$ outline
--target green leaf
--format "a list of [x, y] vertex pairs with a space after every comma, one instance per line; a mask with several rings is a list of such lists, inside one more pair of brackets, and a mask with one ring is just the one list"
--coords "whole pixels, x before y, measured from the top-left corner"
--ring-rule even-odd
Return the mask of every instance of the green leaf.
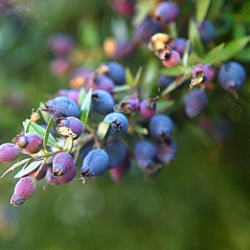
[[30, 173], [34, 170], [36, 169], [42, 164], [43, 160], [38, 160], [40, 161], [34, 161], [29, 164], [25, 165], [25, 167], [18, 172], [14, 177], [15, 178], [20, 178], [24, 176], [25, 176]]
[[189, 40], [190, 40], [192, 45], [192, 49], [198, 56], [203, 57], [204, 55], [204, 50], [205, 52], [204, 46], [202, 41], [196, 24], [194, 20], [192, 19], [191, 18], [189, 25]]
[[92, 89], [90, 89], [87, 94], [81, 106], [81, 117], [80, 115], [81, 119], [81, 121], [83, 122], [84, 126], [87, 122], [90, 110], [91, 105], [92, 93]]
[[250, 62], [250, 46], [248, 46], [244, 48], [236, 57], [237, 60], [244, 62]]
[[[47, 124], [48, 123], [50, 118], [50, 114], [48, 112], [40, 110], [40, 112], [45, 123]], [[40, 108], [44, 108], [45, 104], [41, 102], [40, 102], [39, 106]]]
[[144, 128], [136, 124], [133, 124], [132, 127], [132, 129], [138, 133], [139, 134], [148, 135], [148, 131], [147, 128]]
[[25, 159], [20, 161], [14, 164], [5, 171], [0, 178], [2, 178], [8, 174], [9, 173], [13, 171], [17, 168], [25, 164], [26, 165], [28, 163], [30, 163], [35, 160], [32, 158], [27, 158]]
[[244, 37], [240, 37], [242, 38], [235, 39], [229, 42], [225, 45], [224, 49], [220, 55], [219, 58], [220, 61], [227, 61], [237, 56], [248, 43], [250, 40], [250, 36], [246, 36]]
[[188, 70], [186, 69], [180, 65], [178, 65], [178, 66], [170, 68], [165, 68], [160, 71], [160, 73], [165, 74], [169, 76], [178, 76], [183, 74], [187, 72]]
[[73, 147], [73, 136], [69, 136], [69, 138], [68, 136], [64, 143], [63, 151], [69, 153], [70, 153]]
[[155, 2], [154, 1], [142, 0], [141, 0], [136, 2], [136, 15], [134, 21], [134, 25], [137, 25], [143, 21], [150, 13], [155, 6]]
[[219, 61], [220, 56], [223, 51], [225, 44], [226, 43], [223, 43], [219, 45], [214, 48], [207, 53], [203, 60], [203, 63], [211, 65], [215, 62]]
[[137, 86], [140, 80], [142, 73], [143, 68], [141, 67], [140, 66], [136, 74], [132, 85], [135, 87], [136, 86]]
[[102, 139], [100, 140], [104, 139], [108, 131], [110, 126], [110, 122], [104, 121], [102, 121], [99, 125], [98, 127], [97, 134], [98, 139]]
[[[56, 142], [54, 138], [51, 134], [50, 135], [50, 130], [52, 126], [53, 122], [52, 124], [53, 120], [53, 116], [52, 115], [49, 121], [45, 130], [44, 138], [43, 139], [43, 146], [45, 150], [47, 146], [47, 143], [51, 144], [48, 142], [50, 141], [52, 141], [55, 143], [50, 145], [52, 145], [56, 144]], [[50, 137], [51, 135], [51, 139]], [[54, 139], [54, 141], [52, 140]]]
[[214, 1], [211, 1], [210, 6], [209, 12], [208, 14], [208, 18], [211, 22], [212, 21], [218, 17], [221, 13], [225, 3], [225, 0], [218, 0]]
[[[57, 143], [54, 137], [49, 133], [48, 132], [48, 131], [39, 125], [35, 123], [31, 122], [30, 121], [28, 132], [30, 132], [35, 133], [39, 135], [43, 138], [46, 138], [47, 143], [53, 146], [55, 146]], [[22, 124], [24, 128], [26, 128], [29, 122], [29, 120], [25, 120]], [[49, 120], [50, 128], [51, 126], [51, 122], [53, 121]], [[48, 133], [47, 135], [45, 134]]]
[[134, 81], [133, 75], [132, 74], [129, 68], [125, 68], [126, 78], [126, 83], [131, 86], [132, 86], [132, 85]]
[[196, 17], [197, 21], [202, 22], [205, 18], [207, 14], [208, 10], [211, 0], [198, 0], [196, 3]]
[[85, 100], [86, 94], [86, 90], [83, 88], [81, 88], [79, 92], [78, 98], [77, 102], [79, 106], [81, 106], [83, 102], [84, 98]]
[[190, 40], [187, 40], [186, 46], [182, 57], [182, 61], [183, 67], [187, 67], [188, 65], [189, 56], [190, 52]]

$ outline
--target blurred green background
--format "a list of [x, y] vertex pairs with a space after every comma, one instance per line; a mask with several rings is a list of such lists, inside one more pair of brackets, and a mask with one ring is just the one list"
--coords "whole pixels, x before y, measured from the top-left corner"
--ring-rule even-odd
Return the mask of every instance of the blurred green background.
[[[213, 143], [195, 122], [186, 120], [185, 124], [176, 127], [173, 137], [178, 145], [178, 155], [176, 161], [162, 170], [155, 182], [146, 181], [139, 169], [133, 167], [121, 184], [112, 183], [107, 172], [102, 178], [87, 180], [84, 185], [77, 180], [65, 185], [48, 187], [43, 191], [44, 182], [39, 183], [35, 195], [22, 206], [17, 208], [10, 205], [9, 200], [16, 181], [11, 174], [0, 180], [0, 249], [30, 250], [97, 249], [124, 249], [217, 250], [250, 250], [250, 165], [249, 161], [250, 135], [249, 103], [250, 91], [249, 81], [240, 93], [240, 102], [227, 102], [226, 112], [233, 116], [232, 123], [233, 129], [231, 134], [224, 143]], [[68, 88], [69, 76], [56, 77], [49, 71], [49, 64], [53, 57], [48, 51], [46, 44], [48, 37], [59, 32], [66, 32], [73, 35], [83, 53], [85, 65], [95, 68], [101, 62], [108, 59], [103, 52], [102, 47], [105, 38], [113, 35], [115, 24], [120, 22], [126, 25], [131, 33], [131, 20], [120, 17], [114, 12], [108, 2], [100, 0], [91, 1], [41, 0], [0, 1], [1, 12], [0, 37], [0, 143], [9, 141], [22, 129], [21, 122], [29, 116], [32, 108], [37, 108], [40, 102], [46, 100], [62, 88]], [[243, 33], [249, 35], [250, 28], [248, 15], [246, 9], [250, 10], [250, 4], [246, 1], [219, 1], [227, 5], [222, 16], [228, 25], [220, 25], [221, 19], [214, 17], [223, 35], [218, 39], [225, 42], [232, 37]], [[136, 57], [120, 63], [136, 72], [139, 66], [143, 66], [148, 53], [142, 49], [137, 52]], [[195, 1], [178, 1], [183, 14], [194, 15]], [[250, 53], [244, 53], [240, 58], [249, 74]], [[0, 173], [7, 169], [8, 164], [0, 164]], [[180, 24], [184, 23], [188, 16], [184, 15], [180, 17]], [[212, 103], [212, 109], [221, 108], [220, 104]]]

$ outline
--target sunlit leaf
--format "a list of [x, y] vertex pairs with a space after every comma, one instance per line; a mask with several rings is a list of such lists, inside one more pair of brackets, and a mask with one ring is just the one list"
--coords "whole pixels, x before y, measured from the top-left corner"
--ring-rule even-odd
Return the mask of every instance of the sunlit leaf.
[[247, 37], [242, 37], [231, 41], [226, 44], [223, 51], [222, 52], [219, 57], [219, 60], [224, 61], [225, 61], [229, 60], [238, 55], [243, 48], [247, 45], [250, 40], [250, 36], [245, 36]]
[[179, 65], [171, 68], [166, 68], [166, 67], [160, 71], [163, 74], [165, 74], [169, 76], [178, 76], [183, 74], [187, 72], [187, 71], [183, 66]]
[[187, 67], [188, 65], [189, 56], [191, 47], [190, 42], [190, 40], [187, 40], [186, 46], [182, 57], [182, 61], [183, 67]]
[[132, 85], [134, 81], [133, 75], [132, 74], [129, 68], [125, 68], [126, 78], [126, 83], [131, 86], [132, 86]]
[[52, 124], [53, 120], [53, 116], [52, 115], [49, 121], [45, 130], [45, 132], [43, 140], [43, 146], [45, 150], [48, 142], [50, 144], [50, 142], [48, 141], [53, 141], [54, 144], [51, 144], [52, 145], [56, 144], [56, 142], [54, 138], [50, 133], [50, 129], [51, 129], [53, 122]]
[[226, 43], [223, 43], [219, 45], [209, 51], [206, 55], [203, 60], [203, 64], [204, 63], [211, 65], [215, 62], [219, 61], [220, 56], [223, 51], [225, 44]]
[[97, 137], [102, 140], [103, 139], [104, 139], [107, 134], [108, 131], [110, 126], [110, 122], [104, 121], [100, 123], [98, 127], [97, 133]]
[[33, 171], [39, 167], [43, 161], [44, 160], [40, 160], [38, 161], [34, 161], [29, 164], [28, 165], [28, 166], [20, 170], [14, 177], [15, 178], [20, 178], [24, 176], [25, 176]]
[[142, 0], [136, 2], [136, 15], [134, 21], [134, 25], [138, 25], [140, 23], [147, 17], [154, 7], [155, 4], [154, 1]]
[[70, 153], [73, 147], [73, 136], [68, 136], [70, 137], [67, 137], [64, 143], [63, 151], [69, 153]]
[[198, 0], [196, 4], [196, 17], [197, 21], [202, 22], [205, 18], [207, 14], [208, 10], [211, 0]]
[[87, 122], [90, 110], [91, 105], [92, 93], [92, 89], [90, 89], [85, 97], [85, 98], [82, 103], [81, 107], [80, 111], [81, 109], [81, 120], [85, 125]]
[[[50, 118], [50, 114], [48, 112], [40, 110], [41, 116], [42, 114], [43, 119], [46, 124], [48, 123]], [[40, 102], [39, 106], [40, 108], [44, 108], [45, 104], [44, 106], [44, 103]]]
[[81, 88], [79, 92], [78, 98], [77, 102], [79, 106], [81, 106], [83, 102], [84, 98], [85, 100], [86, 94], [86, 90], [83, 88]]

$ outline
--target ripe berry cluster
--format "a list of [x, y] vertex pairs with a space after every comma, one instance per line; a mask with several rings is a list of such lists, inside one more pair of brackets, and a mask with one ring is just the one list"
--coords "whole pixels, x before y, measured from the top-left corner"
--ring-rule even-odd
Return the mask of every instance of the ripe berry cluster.
[[[61, 89], [50, 99], [33, 112], [30, 118], [23, 122], [23, 131], [13, 139], [11, 143], [0, 144], [0, 162], [12, 162], [18, 159], [2, 176], [21, 166], [23, 168], [14, 176], [21, 179], [16, 183], [10, 202], [16, 207], [22, 204], [34, 194], [37, 181], [45, 179], [47, 185], [58, 185], [67, 183], [78, 177], [82, 179], [100, 177], [108, 171], [112, 179], [117, 182], [121, 181], [131, 166], [137, 164], [148, 180], [153, 180], [162, 168], [174, 161], [177, 151], [177, 147], [172, 134], [176, 122], [174, 111], [182, 109], [187, 119], [194, 119], [199, 116], [206, 107], [213, 92], [216, 72], [218, 76], [218, 82], [224, 90], [233, 93], [234, 98], [238, 98], [236, 92], [246, 83], [246, 71], [241, 64], [226, 57], [223, 53], [224, 44], [216, 46], [211, 44], [214, 40], [214, 26], [207, 18], [191, 19], [190, 24], [190, 37], [184, 38], [168, 33], [170, 26], [177, 21], [181, 11], [177, 3], [170, 1], [161, 1], [133, 28], [132, 36], [128, 43], [116, 44], [109, 40], [104, 42], [104, 50], [110, 58], [124, 59], [127, 55], [132, 56], [135, 48], [141, 48], [154, 53], [153, 59], [158, 68], [163, 68], [156, 71], [155, 77], [150, 85], [144, 86], [142, 78], [146, 81], [140, 67], [135, 76], [120, 63], [115, 60], [108, 60], [100, 64], [94, 69], [81, 65], [74, 68], [67, 63], [76, 44], [70, 36], [60, 33], [50, 38], [48, 44], [50, 49], [56, 57], [56, 61], [52, 63], [52, 71], [59, 75], [72, 71], [68, 89]], [[117, 13], [126, 17], [136, 15], [133, 0], [114, 1], [113, 8]], [[183, 86], [181, 94], [174, 95], [174, 90]], [[174, 100], [175, 105], [167, 105]], [[221, 52], [223, 60], [217, 55]]]

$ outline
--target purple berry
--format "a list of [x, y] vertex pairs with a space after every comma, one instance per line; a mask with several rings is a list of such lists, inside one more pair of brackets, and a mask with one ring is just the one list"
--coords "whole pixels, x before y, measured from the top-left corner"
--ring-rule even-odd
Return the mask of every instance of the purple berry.
[[237, 62], [233, 61], [231, 61], [222, 65], [219, 71], [219, 82], [222, 87], [223, 88], [228, 91], [235, 91], [241, 88], [246, 81], [247, 75], [245, 70], [243, 66]]
[[69, 182], [74, 179], [74, 178], [76, 174], [76, 168], [74, 167], [73, 166], [70, 170], [63, 175], [61, 176], [55, 176], [55, 180], [59, 183], [57, 184], [65, 184]]
[[173, 127], [173, 123], [170, 117], [164, 114], [157, 114], [152, 117], [151, 118], [149, 122], [149, 131], [151, 136], [156, 139], [165, 139], [170, 137], [172, 133]]
[[201, 74], [203, 78], [203, 81], [201, 83], [205, 84], [211, 82], [214, 76], [214, 71], [212, 67], [207, 64], [199, 64], [195, 66], [192, 71], [192, 78], [196, 78], [200, 77]]
[[[178, 52], [181, 57], [182, 57], [184, 52], [186, 48], [187, 43], [187, 39], [179, 37], [173, 39], [172, 40], [169, 44], [170, 48]], [[189, 49], [189, 54], [191, 51], [191, 46]]]
[[135, 1], [133, 0], [112, 0], [111, 3], [112, 7], [117, 14], [126, 17], [132, 17], [134, 15], [135, 9]]
[[204, 44], [206, 44], [214, 40], [215, 32], [215, 30], [214, 26], [211, 21], [210, 21], [206, 19], [201, 22], [198, 22], [197, 20], [196, 24], [202, 40]]
[[108, 168], [109, 163], [109, 159], [108, 155], [104, 150], [100, 149], [94, 149], [90, 151], [84, 159], [83, 162], [81, 169], [81, 173], [82, 177], [98, 177], [104, 174]]
[[115, 167], [121, 163], [124, 159], [127, 153], [127, 149], [124, 143], [120, 141], [114, 141], [109, 144], [106, 149], [106, 153], [108, 154], [109, 158], [109, 168], [111, 168]]
[[19, 155], [20, 153], [20, 149], [15, 145], [11, 143], [5, 143], [0, 145], [0, 162], [11, 162], [15, 160]]
[[110, 122], [110, 126], [108, 131], [108, 135], [115, 136], [120, 136], [124, 134], [127, 130], [129, 125], [128, 120], [122, 113], [114, 112], [113, 112], [104, 117], [104, 121], [109, 122]]
[[73, 88], [75, 89], [79, 89], [83, 87], [87, 88], [87, 82], [88, 82], [90, 78], [92, 78], [94, 74], [93, 70], [90, 69], [86, 67], [78, 67], [73, 71], [69, 85]]
[[200, 114], [207, 105], [208, 104], [208, 100], [207, 96], [205, 92], [199, 89], [195, 89], [187, 94], [185, 98], [185, 111], [186, 115], [190, 118], [194, 118]]
[[168, 58], [167, 56], [165, 60], [164, 58], [162, 61], [162, 63], [164, 66], [169, 68], [177, 66], [180, 62], [181, 58], [179, 53], [177, 51], [173, 50], [171, 50], [171, 52]]
[[75, 102], [71, 99], [68, 97], [56, 97], [56, 98], [49, 100], [45, 103], [45, 107], [41, 109], [51, 114], [55, 120], [62, 117], [67, 117], [71, 116], [75, 117], [79, 117], [80, 113], [79, 108]]
[[150, 119], [154, 114], [155, 116], [156, 110], [156, 102], [154, 98], [150, 98], [143, 100], [140, 104], [140, 109], [139, 111], [141, 116], [146, 119]]
[[22, 204], [23, 203], [22, 200], [24, 201], [28, 199], [34, 194], [36, 187], [36, 179], [33, 177], [28, 176], [21, 178], [16, 184], [14, 189], [14, 193], [11, 199], [10, 203], [14, 205], [14, 206], [18, 206]]
[[67, 118], [61, 117], [63, 118], [59, 118], [56, 122], [57, 126], [56, 128], [57, 132], [65, 137], [73, 136], [73, 139], [76, 139], [80, 137], [83, 131], [83, 127], [82, 123], [78, 118], [74, 117], [65, 117]]
[[105, 115], [113, 111], [113, 108], [115, 104], [113, 96], [107, 91], [105, 90], [96, 90], [92, 92], [91, 106], [92, 110], [96, 113], [101, 115]]
[[62, 57], [57, 57], [54, 59], [52, 61], [49, 66], [50, 68], [51, 73], [52, 73], [56, 76], [64, 76], [70, 72], [72, 66], [71, 63], [67, 57], [64, 57], [60, 56]]
[[99, 90], [105, 90], [111, 93], [113, 90], [115, 86], [114, 81], [110, 78], [104, 75], [98, 74], [94, 74], [93, 76], [89, 78], [86, 84], [86, 86], [88, 89]]
[[177, 19], [177, 18], [179, 14], [180, 10], [177, 4], [173, 2], [169, 1], [162, 1], [164, 2], [160, 2], [156, 7], [153, 15], [154, 19], [158, 21], [161, 25], [165, 25], [164, 26]]
[[74, 166], [74, 160], [72, 156], [68, 153], [64, 152], [61, 152], [56, 155], [53, 160], [53, 167], [52, 165], [54, 175], [57, 176], [62, 176], [71, 170]]
[[78, 103], [79, 91], [78, 89], [62, 89], [57, 92], [57, 96], [63, 96], [68, 97], [77, 103]]
[[177, 146], [173, 140], [171, 139], [169, 139], [165, 141], [158, 142], [155, 144], [156, 156], [156, 160], [163, 164], [167, 164], [171, 163], [175, 159], [177, 151]]
[[37, 153], [42, 149], [43, 145], [43, 141], [42, 137], [35, 133], [31, 133], [31, 132], [29, 133], [22, 133], [13, 139], [13, 143], [18, 147], [24, 152], [28, 154], [33, 154]]
[[130, 97], [128, 98], [124, 101], [121, 103], [121, 109], [123, 113], [129, 113], [134, 112], [138, 110], [140, 106], [140, 102], [138, 98], [139, 97]]

